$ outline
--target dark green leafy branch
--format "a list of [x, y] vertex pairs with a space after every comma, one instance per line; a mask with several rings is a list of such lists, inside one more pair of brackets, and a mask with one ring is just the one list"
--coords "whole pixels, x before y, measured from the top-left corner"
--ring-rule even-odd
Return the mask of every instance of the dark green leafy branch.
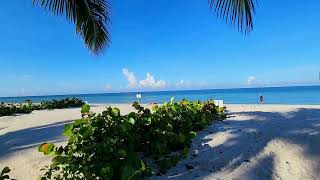
[[[59, 16], [64, 16], [66, 20], [74, 24], [76, 33], [81, 36], [85, 44], [92, 53], [99, 56], [111, 43], [111, 36], [109, 32], [109, 26], [111, 21], [110, 17], [111, 11], [109, 0], [32, 0], [33, 4], [40, 7], [53, 14]], [[226, 22], [237, 27], [239, 31], [243, 32], [246, 34], [253, 30], [253, 18], [256, 12], [257, 0], [207, 0], [211, 10], [219, 17], [226, 20]]]
[[66, 20], [73, 23], [75, 26], [75, 30], [78, 35], [80, 35], [88, 49], [95, 55], [101, 54], [105, 48], [109, 46], [111, 40], [109, 32], [110, 16], [110, 9], [108, 0], [32, 0], [33, 4], [41, 7], [57, 16], [65, 16]]
[[81, 99], [73, 98], [65, 98], [67, 99], [57, 100], [47, 101], [43, 101], [39, 104], [33, 104], [32, 102], [28, 101], [27, 103], [23, 104], [13, 104], [0, 103], [0, 117], [3, 116], [9, 116], [17, 114], [28, 114], [35, 110], [60, 109], [74, 107], [81, 107], [84, 103]]
[[170, 103], [166, 103], [154, 106], [152, 110], [142, 107], [136, 101], [133, 105], [136, 111], [122, 116], [119, 109], [109, 107], [100, 114], [91, 113], [88, 105], [83, 106], [82, 111], [83, 117], [70, 124], [66, 125], [63, 133], [69, 140], [66, 146], [58, 147], [50, 143], [45, 143], [39, 146], [38, 150], [46, 155], [53, 155], [52, 163], [46, 169], [43, 179], [137, 179], [152, 175], [156, 173], [164, 173], [170, 168], [176, 165], [178, 161], [187, 157], [192, 140], [196, 136], [197, 132], [202, 130], [209, 125], [215, 120], [222, 120], [226, 118], [225, 109], [217, 107], [212, 100], [204, 102], [196, 101], [191, 102], [186, 100], [174, 103], [172, 98]]
[[10, 180], [9, 174], [7, 174], [11, 172], [9, 171], [11, 171], [9, 167], [7, 167], [3, 168], [3, 169], [0, 173], [0, 180]]

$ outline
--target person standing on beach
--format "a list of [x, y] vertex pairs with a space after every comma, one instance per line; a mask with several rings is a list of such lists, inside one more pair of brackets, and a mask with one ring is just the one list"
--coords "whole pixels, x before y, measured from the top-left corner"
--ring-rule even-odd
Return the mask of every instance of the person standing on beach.
[[262, 95], [260, 95], [259, 101], [260, 99], [260, 104], [263, 104], [264, 103], [264, 99]]

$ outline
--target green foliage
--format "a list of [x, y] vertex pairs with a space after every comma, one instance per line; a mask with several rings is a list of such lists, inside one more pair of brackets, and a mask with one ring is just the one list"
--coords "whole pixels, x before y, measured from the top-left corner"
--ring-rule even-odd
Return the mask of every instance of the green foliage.
[[1, 172], [0, 175], [0, 180], [9, 180], [10, 178], [8, 174], [11, 170], [10, 169], [9, 167], [5, 167]]
[[83, 114], [91, 112], [90, 111], [90, 106], [88, 104], [84, 104], [82, 107], [81, 112]]
[[79, 99], [73, 98], [72, 99], [66, 98], [67, 99], [58, 100], [46, 101], [42, 101], [41, 104], [34, 104], [30, 101], [27, 101], [27, 103], [21, 104], [12, 104], [0, 103], [0, 117], [3, 116], [9, 116], [17, 114], [28, 114], [35, 110], [57, 109], [73, 107], [78, 107], [83, 105], [84, 103], [83, 101]]
[[69, 99], [71, 98], [65, 98], [67, 99], [58, 100], [46, 101], [42, 101], [41, 104], [41, 109], [58, 109], [74, 107], [79, 107], [83, 105], [85, 103], [80, 99], [75, 98]]
[[[57, 16], [64, 16], [66, 20], [74, 24], [76, 33], [81, 37], [88, 48], [92, 53], [98, 55], [104, 51], [104, 49], [110, 45], [111, 41], [109, 30], [111, 9], [110, 6], [110, 0], [32, 0], [33, 4], [43, 8], [44, 10], [48, 11]], [[227, 24], [235, 25], [238, 29], [238, 30], [247, 34], [253, 30], [253, 18], [256, 12], [257, 0], [208, 0], [209, 7], [217, 17], [226, 20]]]
[[239, 31], [243, 32], [246, 34], [252, 31], [253, 29], [253, 16], [254, 16], [256, 12], [257, 0], [235, 0], [237, 1], [231, 0], [208, 0], [210, 7], [211, 10], [215, 12], [216, 15], [221, 18], [226, 20], [226, 22], [236, 26], [237, 27]]
[[34, 106], [27, 104], [10, 104], [0, 103], [0, 117], [3, 116], [10, 116], [19, 113], [31, 113], [36, 106]]
[[55, 15], [61, 16], [59, 15], [65, 16], [67, 21], [74, 23], [75, 27], [75, 32], [80, 35], [84, 42], [88, 48], [92, 53], [97, 55], [103, 52], [104, 49], [109, 46], [110, 42], [110, 35], [108, 30], [110, 21], [110, 9], [108, 0], [32, 0], [33, 4], [41, 7]]
[[[202, 130], [209, 125], [215, 120], [221, 120], [225, 112], [215, 106], [213, 101], [202, 102], [198, 101], [191, 102], [186, 100], [179, 102], [174, 102], [173, 97], [169, 103], [164, 103], [164, 105], [154, 106], [152, 110], [142, 107], [136, 102], [132, 104], [136, 111], [125, 115], [121, 115], [120, 110], [116, 108], [107, 107], [102, 113], [96, 115], [89, 112], [87, 105], [82, 109], [83, 118], [65, 126], [64, 135], [69, 138], [67, 146], [61, 147], [57, 147], [53, 144], [45, 143], [39, 146], [38, 150], [46, 155], [53, 155], [54, 157], [51, 164], [44, 175], [43, 179], [138, 179], [146, 176], [150, 176], [155, 171], [159, 171], [163, 173], [168, 169], [175, 165], [182, 159], [187, 157], [192, 140], [196, 136], [196, 132]], [[158, 167], [151, 170], [151, 163]]]

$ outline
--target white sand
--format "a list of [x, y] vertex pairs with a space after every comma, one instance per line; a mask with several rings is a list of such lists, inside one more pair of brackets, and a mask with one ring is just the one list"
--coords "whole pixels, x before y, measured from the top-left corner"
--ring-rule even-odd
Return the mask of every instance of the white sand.
[[[198, 134], [193, 143], [188, 158], [180, 162], [164, 176], [155, 176], [150, 179], [266, 179], [320, 179], [320, 106], [311, 106], [303, 105], [299, 106], [287, 105], [227, 105], [231, 115], [226, 121], [215, 123], [204, 131]], [[65, 143], [65, 139], [60, 135], [65, 124], [80, 117], [80, 109], [64, 109], [49, 111], [36, 111], [31, 114], [12, 117], [0, 117], [0, 167], [10, 166], [12, 170], [11, 177], [19, 179], [35, 179], [43, 165], [50, 163], [50, 159], [37, 152], [37, 146], [46, 141]], [[125, 113], [132, 110], [130, 105], [116, 105]], [[103, 105], [92, 108], [96, 112], [100, 112], [105, 109]], [[194, 167], [191, 171], [186, 170], [186, 165]]]
[[[41, 174], [40, 169], [51, 162], [50, 158], [46, 157], [37, 151], [37, 147], [44, 142], [53, 142], [57, 144], [61, 144], [66, 143], [66, 139], [61, 135], [65, 124], [77, 119], [81, 118], [80, 108], [73, 108], [71, 109], [67, 109], [39, 111], [35, 111], [30, 114], [26, 114], [14, 116], [0, 117], [0, 169], [6, 166], [10, 167], [12, 171], [9, 177], [21, 180], [29, 180], [36, 179], [37, 176]], [[120, 108], [122, 112], [120, 113], [128, 113], [134, 110], [131, 105], [125, 104], [119, 105], [112, 105]], [[101, 112], [105, 109], [106, 105], [94, 105], [90, 109], [95, 112]]]

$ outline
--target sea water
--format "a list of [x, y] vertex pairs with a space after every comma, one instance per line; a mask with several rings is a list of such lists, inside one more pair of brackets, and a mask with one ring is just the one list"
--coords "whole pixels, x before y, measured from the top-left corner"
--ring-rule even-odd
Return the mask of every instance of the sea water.
[[70, 98], [74, 97], [79, 98], [90, 103], [102, 104], [107, 103], [131, 103], [137, 100], [136, 95], [137, 93], [141, 94], [140, 103], [162, 103], [170, 100], [171, 96], [175, 98], [175, 100], [180, 100], [184, 98], [191, 100], [205, 100], [210, 99], [223, 100], [225, 104], [255, 104], [259, 103], [259, 98], [261, 94], [264, 98], [265, 104], [320, 104], [320, 86], [296, 86], [294, 87], [275, 87], [253, 88], [224, 89], [191, 90], [167, 91], [143, 92], [114, 93], [92, 94], [61, 95], [39, 96], [8, 97], [0, 97], [0, 102], [13, 102], [18, 103], [26, 100], [30, 100], [35, 103], [40, 102], [44, 100], [61, 99], [69, 97]]

